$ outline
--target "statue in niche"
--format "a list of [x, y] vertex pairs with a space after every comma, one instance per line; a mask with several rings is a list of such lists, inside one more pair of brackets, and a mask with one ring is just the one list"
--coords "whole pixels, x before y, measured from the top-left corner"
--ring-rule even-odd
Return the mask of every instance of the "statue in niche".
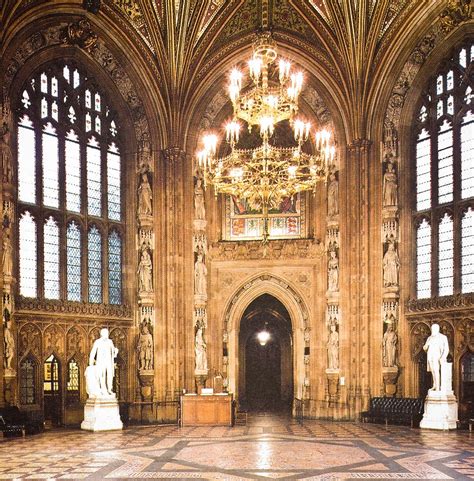
[[394, 169], [394, 164], [388, 160], [387, 164], [386, 171], [383, 178], [383, 206], [398, 206], [398, 192], [397, 175]]
[[329, 252], [330, 257], [328, 261], [328, 290], [332, 292], [337, 292], [339, 289], [339, 261], [337, 257], [337, 253], [335, 249], [331, 249]]
[[3, 276], [7, 277], [12, 275], [12, 247], [9, 230], [5, 229], [3, 237], [2, 250], [2, 262]]
[[147, 173], [150, 169], [151, 153], [151, 149], [147, 134], [145, 134], [140, 143], [139, 150], [139, 172], [142, 174]]
[[153, 287], [152, 274], [153, 276], [152, 267], [152, 260], [148, 248], [143, 248], [141, 252], [141, 256], [138, 268], [139, 292], [153, 292]]
[[436, 323], [431, 326], [431, 334], [427, 339], [422, 349], [427, 352], [427, 370], [432, 373], [433, 383], [431, 390], [436, 391], [441, 391], [441, 378], [440, 371], [442, 370], [442, 366], [446, 363], [447, 357], [449, 353], [449, 345], [447, 336], [440, 333], [440, 326]]
[[137, 347], [139, 362], [139, 370], [149, 370], [153, 369], [153, 337], [150, 331], [150, 321], [148, 320], [142, 323], [141, 329], [138, 341]]
[[393, 324], [389, 323], [383, 337], [382, 345], [382, 349], [383, 367], [395, 367], [396, 365], [398, 337], [395, 331], [394, 332]]
[[339, 190], [338, 181], [336, 177], [336, 172], [331, 172], [329, 179], [328, 192], [327, 190], [328, 206], [328, 216], [336, 216], [339, 212], [339, 207], [338, 203], [339, 197]]
[[327, 344], [328, 366], [329, 369], [339, 369], [339, 335], [337, 331], [337, 327], [335, 323], [330, 324], [330, 332], [328, 338]]
[[118, 349], [114, 346], [113, 342], [109, 337], [109, 332], [107, 328], [103, 328], [100, 332], [100, 338], [94, 341], [89, 357], [89, 365], [86, 369], [85, 373], [86, 381], [86, 390], [90, 398], [110, 397], [114, 397], [113, 389], [114, 365], [114, 360], [118, 353]]
[[207, 296], [207, 268], [204, 261], [202, 252], [198, 252], [197, 257], [195, 264], [195, 270], [194, 274], [195, 280], [195, 295], [203, 296]]
[[148, 180], [148, 176], [146, 172], [141, 174], [141, 183], [138, 189], [138, 214], [145, 215], [152, 215], [152, 192], [151, 187]]
[[12, 364], [14, 356], [15, 343], [12, 331], [11, 332], [10, 324], [9, 320], [10, 316], [8, 309], [4, 308], [4, 317], [5, 321], [4, 328], [4, 368], [10, 370], [12, 369]]
[[199, 220], [204, 220], [206, 214], [205, 212], [204, 193], [202, 185], [202, 180], [198, 177], [196, 181], [196, 185], [194, 191], [194, 200], [195, 214], [195, 218]]
[[2, 170], [2, 179], [3, 183], [12, 183], [12, 152], [10, 144], [10, 131], [7, 124], [3, 123], [1, 134], [0, 143], [0, 155]]
[[195, 337], [195, 368], [196, 372], [207, 372], [208, 367], [207, 362], [207, 346], [204, 337], [203, 326], [201, 322], [198, 322]]
[[389, 242], [387, 251], [383, 258], [383, 277], [384, 287], [398, 286], [398, 275], [399, 271], [400, 263], [397, 251], [395, 250], [395, 246], [394, 242]]

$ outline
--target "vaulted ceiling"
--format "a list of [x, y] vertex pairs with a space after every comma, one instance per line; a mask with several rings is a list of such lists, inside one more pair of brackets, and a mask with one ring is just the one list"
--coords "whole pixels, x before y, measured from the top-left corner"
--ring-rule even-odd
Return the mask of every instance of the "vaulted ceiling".
[[[116, 31], [115, 39], [123, 35], [123, 50], [127, 53], [127, 42], [132, 42], [159, 74], [158, 88], [166, 111], [165, 117], [176, 132], [186, 128], [185, 123], [199, 103], [220, 82], [220, 87], [228, 66], [248, 55], [253, 33], [260, 29], [271, 29], [278, 44], [288, 52], [310, 73], [318, 90], [343, 120], [348, 139], [364, 138], [367, 134], [370, 113], [376, 106], [382, 80], [390, 76], [395, 63], [400, 62], [404, 50], [410, 51], [423, 33], [446, 6], [446, 0], [188, 0], [89, 0], [91, 4], [101, 5], [97, 13], [86, 13], [89, 17]], [[5, 33], [17, 20], [38, 6], [48, 6], [52, 16], [70, 8], [83, 9], [82, 0], [69, 0], [61, 2], [5, 0], [1, 10], [1, 21]]]

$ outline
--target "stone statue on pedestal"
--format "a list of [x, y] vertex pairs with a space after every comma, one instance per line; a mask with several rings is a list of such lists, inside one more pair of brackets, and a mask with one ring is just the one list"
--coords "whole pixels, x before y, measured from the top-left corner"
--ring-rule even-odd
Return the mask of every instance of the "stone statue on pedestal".
[[10, 323], [7, 321], [4, 328], [4, 368], [7, 370], [12, 370], [12, 363], [14, 356], [15, 343], [13, 335], [11, 330], [9, 326]]
[[207, 373], [208, 368], [207, 359], [207, 347], [206, 343], [204, 339], [203, 330], [201, 323], [199, 323], [197, 327], [195, 338], [195, 373]]
[[395, 250], [395, 246], [393, 242], [388, 243], [388, 248], [383, 258], [383, 279], [385, 287], [393, 287], [398, 286], [398, 274], [399, 270], [400, 262], [397, 251]]
[[398, 341], [398, 337], [396, 333], [393, 328], [392, 324], [388, 324], [386, 331], [383, 336], [382, 346], [383, 362], [383, 367], [392, 367], [396, 366], [397, 348]]
[[197, 259], [195, 263], [195, 294], [199, 296], [207, 296], [207, 268], [203, 259], [203, 253], [197, 253]]
[[86, 369], [85, 373], [86, 381], [86, 390], [90, 398], [103, 397], [115, 397], [113, 390], [114, 366], [114, 360], [118, 353], [118, 349], [114, 347], [113, 341], [109, 337], [109, 333], [108, 329], [104, 328], [100, 330], [100, 338], [94, 342], [89, 358], [89, 365]]
[[328, 338], [327, 344], [328, 362], [328, 369], [339, 369], [339, 335], [336, 329], [336, 324], [330, 324], [330, 332]]
[[153, 292], [153, 281], [152, 279], [153, 275], [152, 264], [152, 260], [149, 252], [147, 248], [143, 248], [141, 254], [140, 260], [138, 268], [138, 274], [139, 292]]
[[447, 356], [449, 352], [449, 346], [447, 337], [443, 334], [441, 334], [439, 325], [435, 323], [431, 327], [431, 336], [429, 336], [423, 348], [427, 353], [427, 365], [428, 371], [432, 373], [433, 381], [433, 385], [431, 389], [434, 391], [441, 391], [441, 367], [446, 361]]
[[138, 215], [152, 215], [152, 191], [148, 180], [148, 176], [146, 172], [141, 174], [141, 183], [138, 189]]
[[205, 213], [204, 192], [202, 186], [202, 182], [200, 178], [197, 178], [194, 193], [195, 219], [201, 220], [205, 220]]
[[148, 322], [143, 322], [140, 334], [139, 336], [137, 348], [139, 360], [139, 370], [151, 370], [153, 367], [153, 337], [149, 330], [149, 326]]
[[398, 206], [398, 192], [397, 175], [394, 170], [394, 166], [392, 162], [387, 162], [387, 169], [384, 175], [383, 180], [383, 206]]
[[334, 172], [332, 172], [329, 177], [328, 194], [327, 192], [328, 200], [328, 216], [336, 216], [339, 212], [339, 207], [338, 203], [339, 191], [338, 181]]
[[337, 292], [339, 289], [339, 261], [337, 257], [337, 253], [334, 249], [329, 251], [330, 257], [328, 263], [328, 290], [331, 292]]

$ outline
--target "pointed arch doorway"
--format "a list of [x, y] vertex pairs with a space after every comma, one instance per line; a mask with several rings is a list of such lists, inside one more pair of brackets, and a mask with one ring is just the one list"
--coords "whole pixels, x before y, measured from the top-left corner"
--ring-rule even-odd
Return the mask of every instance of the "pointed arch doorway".
[[269, 294], [262, 294], [251, 302], [245, 310], [240, 323], [239, 338], [239, 383], [240, 405], [250, 411], [265, 412], [290, 412], [293, 396], [293, 349], [292, 328], [290, 316], [284, 305], [275, 297]]

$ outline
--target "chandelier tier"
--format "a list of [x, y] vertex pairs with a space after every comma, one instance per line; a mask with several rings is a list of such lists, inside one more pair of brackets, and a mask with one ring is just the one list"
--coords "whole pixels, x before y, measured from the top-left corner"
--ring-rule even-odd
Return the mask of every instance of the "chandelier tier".
[[[272, 209], [278, 209], [283, 200], [300, 192], [310, 190], [315, 191], [318, 182], [327, 178], [328, 170], [334, 159], [335, 149], [330, 143], [330, 133], [325, 130], [317, 132], [314, 139], [315, 154], [303, 153], [302, 146], [308, 140], [311, 129], [310, 123], [298, 117], [298, 101], [303, 85], [303, 75], [301, 71], [293, 72], [290, 62], [283, 59], [277, 60], [277, 49], [270, 33], [266, 32], [259, 35], [253, 47], [253, 55], [248, 63], [249, 75], [254, 86], [242, 92], [243, 73], [235, 68], [230, 72], [228, 91], [233, 107], [233, 118], [225, 126], [225, 138], [230, 147], [230, 153], [222, 157], [217, 156], [218, 135], [211, 133], [205, 134], [202, 139], [203, 148], [197, 155], [198, 165], [203, 175], [204, 185], [209, 184], [214, 187], [215, 194], [223, 193], [245, 200], [250, 208], [262, 212], [264, 220], [264, 241], [268, 236], [268, 212]], [[276, 125], [284, 121], [288, 121], [293, 130], [295, 144], [287, 147], [272, 145], [271, 141]], [[250, 133], [254, 126], [258, 126], [262, 142], [260, 146], [252, 149], [237, 148], [242, 128], [240, 120], [247, 124]]]

